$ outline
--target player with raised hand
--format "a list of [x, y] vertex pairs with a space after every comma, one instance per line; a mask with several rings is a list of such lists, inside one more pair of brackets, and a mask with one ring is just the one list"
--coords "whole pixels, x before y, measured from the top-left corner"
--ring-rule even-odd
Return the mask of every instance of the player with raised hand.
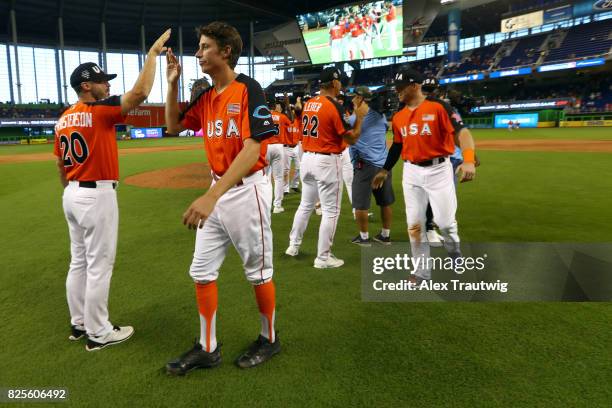
[[198, 28], [198, 50], [196, 54], [202, 71], [212, 78], [213, 86], [204, 92], [180, 114], [177, 101], [180, 66], [171, 49], [167, 54], [167, 78], [168, 86], [165, 116], [169, 133], [178, 133], [184, 129], [204, 129], [204, 144], [213, 179], [211, 186], [205, 194], [195, 200], [183, 215], [183, 224], [197, 229], [194, 255], [189, 272], [194, 282], [200, 323], [200, 337], [194, 347], [166, 365], [167, 373], [181, 376], [194, 369], [215, 367], [221, 363], [221, 355], [216, 336], [217, 296], [217, 278], [229, 245], [233, 244], [242, 260], [246, 278], [253, 286], [261, 320], [261, 331], [257, 339], [235, 362], [241, 368], [253, 367], [268, 360], [280, 351], [280, 341], [275, 334], [275, 287], [273, 282], [271, 217], [270, 213], [272, 192], [270, 182], [264, 171], [266, 164], [265, 153], [260, 142], [275, 134], [275, 128], [260, 85], [250, 77], [234, 72], [242, 49], [242, 41], [238, 32], [234, 27], [222, 22], [214, 22]]
[[119, 178], [118, 155], [114, 124], [123, 123], [129, 111], [137, 107], [148, 97], [154, 82], [157, 57], [167, 49], [163, 46], [172, 34], [169, 28], [157, 40], [150, 49], [138, 78], [132, 89], [121, 96], [110, 96], [110, 85], [108, 81], [116, 78], [116, 74], [107, 74], [95, 63], [83, 63], [74, 70], [70, 78], [70, 84], [78, 96], [78, 102], [65, 110], [55, 126], [55, 153], [61, 182], [64, 187], [63, 208], [68, 225], [71, 243], [71, 260], [66, 283], [67, 298], [71, 319], [71, 331], [70, 340], [78, 340], [87, 336], [86, 351], [93, 351], [128, 340], [135, 331], [131, 326], [117, 327], [109, 322], [108, 301], [110, 282], [116, 254], [118, 230], [118, 208], [116, 190]]

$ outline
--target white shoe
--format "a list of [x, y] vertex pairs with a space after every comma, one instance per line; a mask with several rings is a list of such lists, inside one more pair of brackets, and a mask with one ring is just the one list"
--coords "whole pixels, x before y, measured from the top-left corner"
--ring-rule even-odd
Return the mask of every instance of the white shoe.
[[319, 206], [319, 208], [315, 208], [315, 211], [316, 215], [321, 216], [322, 214], [322, 210]]
[[437, 231], [433, 230], [428, 230], [426, 233], [428, 242], [431, 247], [441, 247], [443, 244], [443, 238]]
[[285, 254], [293, 257], [297, 256], [299, 252], [299, 246], [293, 245], [291, 245], [286, 249]]
[[330, 253], [329, 257], [325, 260], [321, 260], [317, 257], [314, 262], [314, 267], [320, 269], [332, 268], [336, 268], [341, 266], [344, 265], [344, 261], [335, 257], [334, 255]]
[[282, 207], [277, 207], [275, 206], [273, 210], [273, 213], [276, 214], [284, 212], [286, 210]]
[[97, 337], [91, 336], [88, 339], [86, 346], [86, 351], [94, 351], [99, 350], [107, 346], [117, 344], [127, 340], [132, 336], [134, 332], [134, 328], [130, 326], [124, 326], [122, 327], [114, 326], [112, 331], [106, 335]]

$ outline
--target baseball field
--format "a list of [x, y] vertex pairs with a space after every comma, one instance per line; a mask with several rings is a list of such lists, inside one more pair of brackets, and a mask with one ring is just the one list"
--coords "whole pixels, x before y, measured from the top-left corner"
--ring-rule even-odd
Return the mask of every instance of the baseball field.
[[[321, 270], [313, 268], [319, 219], [313, 214], [300, 255], [295, 259], [284, 255], [299, 194], [290, 194], [284, 201], [285, 213], [273, 215], [275, 281], [277, 285], [277, 327], [284, 350], [268, 364], [246, 371], [235, 367], [232, 360], [256, 337], [260, 326], [256, 303], [236, 252], [231, 248], [220, 275], [217, 331], [224, 363], [218, 369], [196, 371], [183, 378], [168, 377], [162, 370], [166, 362], [190, 348], [199, 331], [194, 289], [187, 272], [193, 253], [194, 233], [181, 224], [181, 214], [203, 190], [170, 183], [159, 189], [126, 182], [129, 175], [149, 179], [206, 160], [200, 139], [173, 139], [120, 142], [121, 185], [118, 190], [120, 213], [119, 243], [109, 302], [111, 318], [114, 324], [135, 326], [135, 334], [128, 342], [93, 353], [86, 352], [84, 342], [68, 342], [69, 318], [65, 295], [65, 280], [69, 259], [69, 237], [61, 206], [61, 188], [51, 153], [52, 145], [0, 147], [0, 184], [1, 256], [0, 317], [2, 332], [0, 388], [67, 388], [71, 407], [215, 407], [338, 406], [391, 407], [608, 407], [612, 399], [611, 342], [612, 303], [371, 303], [360, 301], [360, 248], [349, 243], [357, 233], [346, 194], [332, 251], [347, 262], [341, 269]], [[481, 164], [475, 181], [458, 186], [461, 240], [475, 242], [612, 242], [612, 193], [612, 132], [608, 129], [474, 130]], [[401, 186], [401, 165], [396, 165], [394, 179], [397, 199], [391, 236], [398, 245], [408, 246]], [[380, 216], [376, 214], [369, 230], [375, 234], [380, 229]]]

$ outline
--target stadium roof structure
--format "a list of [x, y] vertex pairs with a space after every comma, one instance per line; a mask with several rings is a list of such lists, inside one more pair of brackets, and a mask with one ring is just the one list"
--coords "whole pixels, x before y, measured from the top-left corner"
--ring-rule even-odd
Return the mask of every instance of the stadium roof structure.
[[[105, 23], [107, 49], [112, 50], [140, 50], [140, 26], [144, 23], [146, 42], [148, 47], [165, 28], [182, 26], [185, 53], [190, 52], [189, 44], [195, 45], [194, 27], [216, 20], [226, 21], [239, 29], [248, 50], [250, 22], [255, 21], [255, 31], [265, 30], [294, 19], [296, 14], [336, 6], [347, 1], [336, 1], [312, 0], [304, 2], [282, 2], [271, 0], [246, 1], [238, 0], [98, 0], [79, 1], [73, 0], [0, 0], [0, 20], [7, 31], [0, 32], [0, 41], [11, 41], [10, 9], [15, 9], [18, 42], [26, 44], [53, 45], [58, 44], [58, 16], [62, 15], [65, 46], [100, 48], [101, 21]], [[176, 37], [170, 43], [171, 47]]]
[[[16, 17], [18, 41], [23, 44], [58, 45], [58, 16], [62, 15], [65, 46], [80, 48], [101, 48], [101, 22], [105, 21], [107, 50], [140, 51], [140, 27], [143, 23], [145, 27], [146, 46], [150, 45], [165, 28], [182, 26], [184, 49], [185, 54], [195, 51], [195, 40], [189, 41], [195, 27], [216, 20], [225, 21], [237, 27], [243, 38], [245, 52], [249, 46], [250, 21], [255, 22], [254, 31], [262, 31], [294, 19], [297, 14], [319, 11], [353, 2], [349, 0], [314, 0], [283, 2], [275, 0], [119, 0], [0, 0], [0, 19], [6, 28], [6, 32], [0, 32], [0, 41], [11, 41], [10, 9], [14, 8]], [[555, 3], [568, 3], [572, 0], [459, 0], [443, 5], [437, 17], [426, 34], [426, 38], [447, 36], [448, 27], [447, 12], [455, 6], [462, 10], [462, 38], [499, 31], [500, 18], [511, 13], [536, 8], [542, 8]], [[170, 46], [176, 46], [176, 35], [170, 42]]]

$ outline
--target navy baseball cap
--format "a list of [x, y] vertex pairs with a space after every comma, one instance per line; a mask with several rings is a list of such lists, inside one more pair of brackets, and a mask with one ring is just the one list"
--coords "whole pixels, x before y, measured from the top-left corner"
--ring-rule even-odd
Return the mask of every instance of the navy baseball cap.
[[339, 80], [337, 81], [343, 82], [345, 76], [343, 72], [339, 69], [334, 67], [329, 67], [324, 69], [323, 69], [320, 75], [319, 79], [320, 83], [325, 83], [330, 82], [334, 80]]
[[414, 83], [418, 84], [422, 84], [426, 78], [421, 73], [413, 69], [408, 67], [404, 67], [397, 73], [394, 79], [394, 86], [399, 87], [403, 87]]
[[73, 72], [70, 77], [70, 84], [72, 88], [78, 88], [81, 83], [90, 81], [93, 82], [105, 82], [116, 78], [117, 74], [106, 74], [97, 64], [90, 62], [79, 65]]
[[433, 76], [427, 78], [423, 81], [422, 86], [423, 91], [427, 92], [431, 92], [438, 88], [439, 84], [438, 80], [434, 77]]

